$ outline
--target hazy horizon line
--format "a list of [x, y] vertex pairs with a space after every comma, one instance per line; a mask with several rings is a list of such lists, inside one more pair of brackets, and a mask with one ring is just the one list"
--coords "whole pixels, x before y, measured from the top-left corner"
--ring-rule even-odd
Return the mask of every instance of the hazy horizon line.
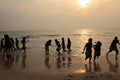
[[117, 31], [120, 30], [120, 28], [108, 28], [110, 29], [106, 28], [102, 28], [104, 29], [98, 28], [76, 28], [78, 29], [74, 28], [76, 29], [40, 29], [28, 30], [0, 30], [2, 32], [3, 31], [7, 32], [8, 31], [64, 31], [77, 30], [106, 30], [110, 31], [115, 30]]

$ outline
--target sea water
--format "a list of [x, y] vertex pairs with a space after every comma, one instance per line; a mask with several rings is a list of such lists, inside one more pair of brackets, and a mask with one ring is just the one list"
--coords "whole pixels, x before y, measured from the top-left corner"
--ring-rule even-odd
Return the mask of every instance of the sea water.
[[[55, 41], [53, 40], [57, 39], [61, 42], [60, 43], [62, 42], [62, 36], [65, 40], [65, 45], [67, 45], [67, 38], [70, 38], [72, 43], [72, 46], [71, 47], [73, 56], [81, 56], [84, 46], [87, 42], [89, 38], [92, 38], [93, 40], [93, 44], [98, 41], [98, 40], [102, 42], [102, 53], [103, 55], [106, 54], [109, 49], [110, 44], [116, 35], [120, 40], [120, 31], [118, 30], [100, 30], [84, 29], [76, 29], [78, 30], [74, 30], [58, 31], [44, 31], [46, 30], [38, 31], [0, 31], [0, 41], [4, 36], [4, 34], [8, 34], [9, 36], [15, 38], [13, 39], [18, 38], [19, 41], [23, 40], [22, 39], [22, 37], [27, 37], [28, 42], [27, 43], [28, 50], [34, 49], [35, 50], [39, 50], [39, 52], [44, 53], [45, 50], [44, 49], [45, 44], [47, 40], [51, 39], [52, 41], [52, 45], [54, 45], [54, 47], [50, 47], [50, 53], [54, 55], [56, 52], [56, 50]], [[21, 47], [21, 44], [20, 45]], [[66, 49], [67, 51], [67, 48]], [[62, 53], [62, 50], [61, 51]]]

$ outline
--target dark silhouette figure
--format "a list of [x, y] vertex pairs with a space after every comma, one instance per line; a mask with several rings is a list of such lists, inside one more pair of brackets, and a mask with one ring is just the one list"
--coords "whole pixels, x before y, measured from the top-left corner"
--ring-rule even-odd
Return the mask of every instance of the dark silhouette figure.
[[55, 40], [56, 46], [57, 46], [56, 50], [58, 53], [59, 56], [60, 54], [61, 46], [59, 41], [56, 39]]
[[50, 68], [49, 59], [49, 46], [54, 46], [50, 44], [53, 42], [51, 41], [53, 40], [48, 40], [45, 44], [45, 66], [48, 68]]
[[67, 45], [68, 51], [71, 51], [71, 41], [69, 37], [67, 40]]
[[12, 47], [13, 47], [9, 36], [6, 34], [4, 36], [4, 41], [5, 39], [4, 44], [4, 51], [6, 54], [7, 61], [9, 64], [12, 60], [12, 53], [11, 55], [12, 51]]
[[97, 44], [94, 45], [94, 61], [96, 60], [96, 56], [98, 59], [101, 54], [101, 49], [102, 43], [99, 41], [95, 43]]
[[116, 58], [117, 60], [117, 56], [119, 52], [117, 46], [118, 43], [120, 45], [118, 38], [119, 37], [115, 37], [110, 46], [108, 53], [106, 54], [108, 58], [108, 54], [113, 51], [117, 52], [116, 53], [115, 59]]
[[4, 38], [2, 38], [1, 41], [0, 48], [0, 52], [2, 52], [4, 47]]
[[92, 38], [89, 38], [88, 41], [89, 42], [85, 44], [84, 48], [82, 53], [84, 53], [85, 50], [86, 59], [85, 57], [85, 59], [86, 61], [89, 57], [89, 64], [91, 62], [92, 56]]
[[26, 51], [26, 44], [27, 40], [26, 42], [26, 37], [23, 37], [23, 40], [21, 41], [22, 45], [22, 51], [23, 49], [25, 54]]
[[65, 41], [63, 37], [62, 40], [62, 46], [63, 52], [67, 51], [65, 49]]
[[51, 44], [52, 40], [48, 40], [45, 44], [45, 54], [49, 54], [49, 46], [54, 46], [52, 45]]
[[13, 38], [12, 37], [10, 38], [12, 45], [12, 47], [14, 51], [16, 50], [14, 45], [15, 43]]
[[16, 37], [15, 41], [16, 39], [16, 49], [19, 49], [19, 41]]

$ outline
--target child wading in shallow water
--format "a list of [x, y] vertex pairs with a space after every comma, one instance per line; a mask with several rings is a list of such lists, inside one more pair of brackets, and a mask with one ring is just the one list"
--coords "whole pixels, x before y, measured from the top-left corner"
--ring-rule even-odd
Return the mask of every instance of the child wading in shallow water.
[[54, 46], [52, 45], [51, 44], [52, 40], [48, 40], [45, 45], [45, 53], [48, 54], [49, 54], [49, 46]]
[[115, 59], [116, 58], [117, 60], [117, 56], [119, 52], [117, 46], [118, 43], [120, 45], [118, 38], [119, 37], [115, 37], [113, 41], [111, 43], [108, 53], [106, 54], [108, 58], [108, 54], [113, 51], [117, 52], [116, 53]]
[[4, 41], [5, 39], [4, 44], [4, 51], [6, 55], [7, 61], [8, 63], [12, 62], [12, 53], [13, 55], [12, 51], [13, 53], [13, 48], [12, 43], [9, 36], [6, 34], [4, 36]]
[[100, 41], [96, 42], [97, 43], [93, 46], [94, 48], [94, 62], [97, 56], [98, 59], [101, 54], [101, 49], [102, 43]]
[[67, 45], [68, 51], [71, 51], [71, 41], [69, 37], [67, 40]]
[[61, 46], [59, 41], [56, 39], [55, 40], [56, 46], [57, 46], [56, 50], [58, 53], [59, 56], [60, 54]]
[[85, 44], [84, 48], [82, 53], [84, 53], [85, 50], [85, 56], [86, 56], [85, 60], [87, 60], [89, 57], [89, 64], [91, 62], [92, 54], [92, 38], [89, 38], [88, 41], [89, 42]]
[[65, 41], [63, 37], [62, 40], [62, 45], [61, 43], [63, 51], [64, 52], [66, 52], [65, 47]]
[[49, 61], [49, 46], [50, 46], [54, 47], [53, 46], [52, 44], [51, 46], [52, 40], [48, 40], [45, 44], [45, 63], [46, 67], [50, 68]]
[[26, 37], [23, 37], [23, 40], [21, 41], [22, 45], [22, 51], [23, 49], [25, 54], [26, 51], [26, 44], [27, 40], [26, 42]]

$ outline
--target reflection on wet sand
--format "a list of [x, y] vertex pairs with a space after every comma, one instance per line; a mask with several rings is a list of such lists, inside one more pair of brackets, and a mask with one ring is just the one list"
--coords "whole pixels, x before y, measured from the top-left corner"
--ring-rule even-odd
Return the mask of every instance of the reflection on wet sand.
[[99, 63], [94, 62], [93, 64], [93, 68], [92, 65], [92, 63], [86, 64], [85, 65], [86, 72], [100, 72], [101, 70]]
[[56, 69], [67, 68], [71, 67], [72, 61], [71, 63], [72, 60], [70, 56], [70, 54], [68, 54], [68, 56], [63, 55], [65, 54], [64, 52], [62, 55], [58, 55], [56, 59]]
[[22, 68], [25, 68], [26, 66], [26, 54], [23, 54], [22, 57]]
[[90, 65], [85, 64], [86, 73], [87, 72], [91, 72], [92, 71], [91, 67], [91, 63], [88, 64]]
[[50, 68], [49, 59], [49, 54], [46, 54], [45, 57], [45, 66], [48, 68]]
[[117, 74], [118, 70], [118, 59], [115, 59], [115, 63], [111, 62], [108, 57], [106, 58], [109, 66], [109, 70], [112, 72], [116, 72]]
[[[67, 52], [63, 52], [61, 55], [57, 55], [55, 65], [56, 70], [57, 69], [61, 69], [62, 67], [62, 69], [67, 67], [67, 68], [71, 67], [72, 61], [71, 63], [72, 60], [70, 54], [70, 52], [66, 53]], [[46, 69], [47, 68], [51, 68], [50, 64], [49, 55], [50, 54], [45, 54], [45, 62], [44, 60], [45, 64]], [[53, 67], [54, 67], [54, 66], [53, 65]]]
[[[69, 53], [64, 53], [63, 51], [62, 55], [58, 55], [56, 61], [56, 68], [58, 69], [62, 68], [66, 68], [67, 66], [67, 68], [71, 67], [72, 61], [71, 63], [72, 60], [70, 55], [70, 51], [67, 52]], [[66, 56], [66, 54], [67, 54], [67, 55]]]
[[19, 55], [16, 55], [16, 63], [20, 62], [19, 61]]
[[[8, 61], [5, 55], [1, 55], [4, 53], [0, 53], [1, 54], [0, 57], [0, 65], [1, 67], [0, 68], [3, 68], [10, 69], [14, 66], [16, 66], [13, 64], [17, 63], [15, 64], [22, 63], [21, 65], [23, 69], [24, 68], [26, 67], [26, 54], [24, 53], [22, 53], [18, 51], [17, 52], [13, 52], [13, 55], [11, 55], [11, 59], [12, 60]], [[19, 54], [18, 55], [18, 53], [19, 53]]]
[[101, 70], [99, 63], [94, 62], [94, 71], [96, 72], [100, 72]]

